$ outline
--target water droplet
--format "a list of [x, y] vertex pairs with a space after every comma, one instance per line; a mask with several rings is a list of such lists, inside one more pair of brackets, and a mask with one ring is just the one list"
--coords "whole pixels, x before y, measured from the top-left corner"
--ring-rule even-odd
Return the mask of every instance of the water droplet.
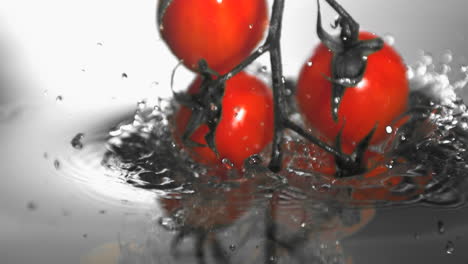
[[460, 71], [463, 73], [468, 73], [468, 65], [461, 65], [460, 67]]
[[87, 235], [86, 233], [82, 235], [84, 237], [82, 238], [87, 238], [88, 237], [88, 233]]
[[177, 226], [173, 218], [169, 217], [160, 217], [158, 221], [161, 226], [168, 231], [172, 231], [176, 229], [177, 227]]
[[415, 239], [418, 240], [420, 239], [420, 233], [415, 233], [414, 236]]
[[445, 247], [446, 253], [449, 254], [453, 254], [455, 250], [455, 246], [453, 242], [452, 241], [448, 241]]
[[236, 245], [232, 244], [230, 246], [229, 244], [229, 248], [231, 251], [235, 251], [236, 249]]
[[56, 102], [58, 102], [59, 103], [63, 101], [63, 96], [62, 95], [58, 95], [56, 98]]
[[259, 47], [257, 51], [260, 53], [262, 53], [264, 51], [264, 47], [262, 46], [260, 47]]
[[263, 65], [260, 69], [260, 71], [264, 73], [267, 72], [267, 66], [264, 65], [264, 67]]
[[449, 73], [451, 71], [451, 67], [450, 66], [446, 64], [442, 64], [441, 66], [440, 73], [445, 75]]
[[413, 79], [415, 74], [413, 68], [412, 68], [408, 66], [407, 68], [406, 75], [408, 79]]
[[213, 111], [217, 111], [218, 109], [218, 108], [214, 103], [210, 103], [210, 110]]
[[83, 133], [79, 133], [75, 135], [71, 141], [71, 143], [72, 147], [79, 150], [83, 148], [83, 143], [81, 142], [84, 136], [84, 134]]
[[283, 75], [281, 78], [281, 81], [283, 84], [286, 83], [286, 79]]
[[431, 65], [433, 62], [433, 57], [430, 53], [424, 52], [421, 57], [421, 62], [425, 65]]
[[419, 65], [421, 66], [417, 67], [416, 71], [416, 75], [420, 76], [424, 76], [426, 74], [427, 70], [427, 66], [425, 65]]
[[129, 76], [125, 73], [122, 73], [121, 76], [122, 79], [127, 79], [128, 77]]
[[222, 164], [228, 169], [232, 169], [234, 166], [234, 164], [227, 158], [223, 158], [222, 160]]
[[101, 42], [97, 42], [98, 47], [99, 46], [103, 46], [103, 43]]
[[314, 64], [313, 63], [312, 61], [308, 61], [307, 64], [308, 67], [310, 67]]
[[140, 100], [142, 101], [138, 101], [137, 104], [137, 109], [140, 111], [144, 111], [147, 105], [147, 104], [146, 100]]
[[45, 152], [43, 154], [44, 159], [48, 159], [48, 154], [49, 153]]
[[306, 226], [306, 223], [304, 221], [303, 224], [302, 222], [300, 226], [303, 228], [307, 227]]
[[443, 234], [445, 231], [445, 226], [443, 222], [442, 221], [438, 221], [437, 224], [437, 226], [439, 234]]
[[249, 165], [256, 165], [261, 164], [262, 161], [260, 156], [258, 154], [254, 154], [254, 155], [249, 156], [247, 160]]
[[395, 37], [393, 35], [389, 34], [385, 34], [383, 38], [385, 42], [386, 43], [390, 46], [393, 46], [395, 43]]
[[249, 24], [249, 29], [253, 29], [253, 24]]
[[55, 168], [55, 169], [59, 170], [61, 165], [59, 160], [57, 159], [55, 159], [53, 163], [53, 164]]
[[99, 210], [99, 214], [106, 214], [107, 211], [105, 210]]
[[441, 62], [445, 64], [447, 64], [451, 63], [453, 59], [453, 55], [451, 50], [446, 50], [441, 56]]
[[388, 133], [388, 134], [392, 133], [393, 130], [391, 126], [387, 126], [386, 129], [386, 133]]
[[287, 97], [288, 96], [292, 95], [292, 93], [291, 89], [286, 88], [284, 89], [284, 93]]
[[224, 1], [222, 0], [217, 0], [217, 3], [222, 3]]
[[150, 87], [153, 89], [155, 89], [159, 86], [159, 82], [155, 81], [152, 82]]
[[48, 90], [47, 89], [43, 91], [43, 93], [46, 97], [48, 94]]
[[27, 204], [27, 209], [31, 211], [32, 211], [36, 210], [38, 206], [37, 205], [34, 201], [29, 201]]

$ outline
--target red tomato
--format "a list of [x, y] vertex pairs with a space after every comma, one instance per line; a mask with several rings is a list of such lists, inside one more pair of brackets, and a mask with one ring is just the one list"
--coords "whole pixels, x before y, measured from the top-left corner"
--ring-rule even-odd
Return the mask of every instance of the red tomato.
[[228, 71], [242, 61], [245, 57], [249, 55], [262, 38], [268, 22], [267, 11], [267, 4], [265, 0], [172, 0], [164, 13], [160, 27], [161, 34], [171, 50], [178, 58], [183, 60], [185, 65], [192, 69], [197, 69], [199, 59], [205, 59], [211, 68], [223, 73]]
[[[221, 119], [217, 127], [215, 135], [215, 144], [220, 155], [218, 159], [213, 151], [208, 147], [193, 147], [194, 159], [205, 164], [220, 164], [220, 159], [227, 158], [238, 168], [242, 168], [245, 159], [254, 154], [261, 152], [264, 147], [271, 142], [273, 135], [273, 103], [271, 91], [265, 84], [256, 78], [245, 73], [241, 72], [230, 79], [226, 82], [225, 92], [222, 102], [222, 108]], [[182, 107], [179, 112], [176, 118], [176, 129], [181, 135], [185, 129], [191, 113], [190, 109]], [[201, 125], [192, 136], [191, 140], [206, 145], [205, 136], [209, 130], [206, 125]], [[189, 89], [189, 93], [193, 93], [198, 92], [201, 84], [201, 79], [197, 78], [191, 85]]]
[[[353, 144], [363, 139], [376, 124], [379, 124], [370, 144], [378, 143], [385, 138], [386, 128], [394, 120], [404, 113], [407, 107], [409, 89], [406, 74], [406, 67], [402, 60], [395, 50], [386, 44], [382, 49], [368, 56], [367, 65], [363, 79], [356, 87], [350, 87], [346, 89], [339, 108], [337, 123], [332, 119], [331, 110], [331, 96], [332, 84], [326, 77], [332, 77], [331, 69], [332, 53], [321, 43], [308, 61], [313, 64], [306, 63], [301, 71], [298, 82], [297, 98], [300, 109], [311, 126], [332, 142], [340, 129], [344, 126], [342, 137], [342, 142], [346, 144]], [[365, 40], [377, 37], [369, 32], [360, 32], [360, 39]]]

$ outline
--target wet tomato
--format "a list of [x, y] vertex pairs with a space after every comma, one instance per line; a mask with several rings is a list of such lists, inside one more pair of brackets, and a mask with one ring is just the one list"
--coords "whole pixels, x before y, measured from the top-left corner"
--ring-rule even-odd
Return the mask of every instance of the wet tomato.
[[[363, 139], [376, 124], [377, 129], [372, 139], [372, 144], [382, 141], [386, 135], [386, 128], [394, 120], [404, 113], [407, 107], [409, 89], [406, 74], [406, 68], [401, 58], [394, 49], [386, 44], [382, 49], [368, 56], [366, 69], [362, 80], [354, 87], [348, 87], [345, 91], [338, 112], [338, 122], [333, 121], [331, 110], [331, 98], [332, 84], [327, 78], [332, 76], [331, 69], [332, 53], [321, 43], [302, 69], [298, 82], [297, 93], [297, 99], [300, 110], [313, 128], [332, 142], [342, 127], [342, 143], [353, 144]], [[360, 32], [360, 40], [372, 39], [377, 36], [366, 32]]]
[[[219, 164], [225, 158], [232, 162], [236, 168], [242, 168], [245, 159], [254, 154], [261, 152], [272, 139], [273, 135], [273, 104], [271, 91], [263, 82], [254, 77], [242, 72], [229, 79], [226, 83], [225, 92], [222, 101], [222, 107], [221, 118], [218, 124], [215, 135], [215, 143], [219, 156], [218, 158], [209, 147], [195, 147], [191, 148], [193, 158], [197, 161], [207, 164]], [[176, 129], [179, 134], [179, 139], [185, 129], [191, 114], [191, 110], [182, 106], [176, 117]], [[193, 134], [190, 139], [195, 142], [206, 145], [205, 136], [209, 130], [206, 125], [201, 125]], [[193, 93], [198, 92], [201, 84], [201, 79], [197, 78], [191, 85], [189, 89], [189, 93]]]
[[248, 55], [249, 55], [262, 38], [268, 21], [266, 0], [171, 0], [166, 8], [160, 3], [168, 1], [160, 1], [158, 12], [162, 14], [160, 20], [160, 30], [162, 37], [176, 56], [183, 61], [186, 66], [192, 69], [196, 69], [200, 59], [205, 59], [211, 68], [223, 73], [228, 71]]

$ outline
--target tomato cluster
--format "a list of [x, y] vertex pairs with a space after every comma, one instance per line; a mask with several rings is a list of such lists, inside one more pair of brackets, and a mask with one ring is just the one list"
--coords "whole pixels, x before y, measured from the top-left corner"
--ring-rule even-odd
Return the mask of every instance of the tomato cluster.
[[[158, 11], [161, 35], [171, 50], [187, 67], [200, 75], [187, 90], [187, 95], [199, 94], [198, 98], [207, 98], [208, 89], [203, 84], [219, 82], [220, 106], [197, 98], [187, 107], [182, 107], [176, 117], [177, 138], [190, 150], [194, 159], [205, 164], [219, 164], [224, 160], [230, 160], [236, 168], [242, 168], [245, 159], [254, 154], [261, 152], [274, 138], [276, 143], [281, 130], [288, 127], [284, 121], [284, 100], [275, 98], [284, 94], [278, 91], [278, 76], [282, 77], [281, 68], [273, 64], [280, 63], [279, 45], [272, 45], [274, 39], [279, 43], [281, 16], [274, 12], [282, 9], [283, 0], [275, 0], [270, 20], [270, 30], [263, 47], [267, 47], [272, 57], [274, 98], [267, 86], [255, 77], [242, 71], [246, 60], [248, 65], [253, 59], [248, 59], [264, 35], [268, 22], [266, 0], [161, 0]], [[358, 25], [335, 0], [326, 0], [341, 15], [335, 24], [343, 29], [339, 38], [333, 38], [321, 28], [321, 20], [319, 12], [317, 33], [322, 41], [315, 49], [314, 53], [304, 66], [298, 78], [296, 96], [299, 109], [310, 127], [311, 137], [322, 138], [327, 150], [336, 155], [343, 153], [340, 157], [349, 155], [357, 145], [377, 144], [386, 138], [386, 129], [397, 118], [405, 112], [408, 98], [408, 85], [403, 61], [393, 48], [385, 44], [375, 35], [360, 31]], [[206, 113], [206, 117], [201, 115], [191, 119], [195, 111]], [[282, 156], [273, 143], [273, 155]], [[366, 137], [373, 136], [369, 142], [363, 142]], [[192, 129], [195, 121], [199, 122], [196, 129]]]

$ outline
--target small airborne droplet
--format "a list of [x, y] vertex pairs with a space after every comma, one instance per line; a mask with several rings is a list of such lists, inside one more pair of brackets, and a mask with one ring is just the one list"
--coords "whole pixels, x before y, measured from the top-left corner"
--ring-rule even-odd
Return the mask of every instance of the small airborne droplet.
[[128, 77], [129, 76], [125, 73], [122, 73], [121, 76], [122, 79], [127, 79]]
[[158, 87], [159, 86], [159, 82], [155, 81], [154, 80], [151, 84], [151, 88], [153, 89]]
[[61, 103], [63, 100], [63, 96], [62, 95], [58, 95], [56, 98], [56, 102]]
[[425, 52], [421, 57], [421, 62], [425, 65], [431, 65], [433, 62], [433, 58], [432, 54], [431, 54], [427, 52]]
[[463, 73], [468, 73], [468, 65], [464, 65], [460, 66], [460, 71]]
[[57, 159], [55, 159], [53, 164], [54, 164], [55, 169], [59, 170], [61, 165], [59, 160]]
[[235, 251], [236, 249], [236, 245], [232, 244], [229, 246], [229, 248], [231, 251]]
[[169, 217], [160, 217], [158, 221], [161, 227], [162, 226], [165, 230], [170, 231], [172, 231], [176, 229], [177, 228], [177, 224], [175, 223], [174, 219], [173, 219]]
[[308, 67], [310, 67], [314, 64], [313, 63], [312, 61], [308, 61], [307, 64]]
[[32, 211], [36, 210], [38, 206], [37, 205], [35, 202], [31, 201], [30, 200], [27, 204], [27, 209], [31, 211]]
[[441, 56], [441, 61], [443, 64], [447, 64], [451, 63], [453, 59], [453, 55], [451, 50], [446, 50]]
[[79, 150], [83, 148], [83, 143], [81, 142], [84, 137], [84, 135], [83, 133], [79, 133], [75, 135], [71, 141], [71, 143], [72, 147]]
[[437, 224], [438, 232], [439, 234], [443, 234], [445, 231], [445, 226], [443, 222], [442, 221], [438, 221]]
[[455, 250], [455, 246], [453, 242], [452, 241], [448, 241], [445, 248], [447, 254], [453, 254]]

